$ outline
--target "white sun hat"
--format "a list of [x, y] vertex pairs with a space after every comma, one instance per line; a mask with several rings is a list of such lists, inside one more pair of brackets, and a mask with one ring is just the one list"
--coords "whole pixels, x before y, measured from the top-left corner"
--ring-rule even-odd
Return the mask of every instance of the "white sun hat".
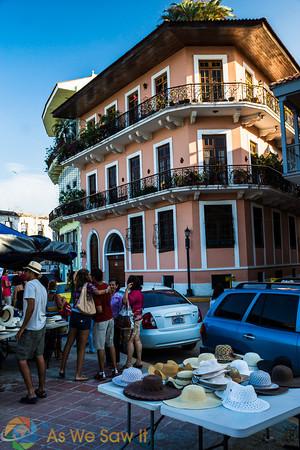
[[203, 387], [195, 385], [190, 385], [185, 387], [184, 388], [180, 396], [174, 399], [168, 400], [164, 400], [164, 403], [170, 406], [177, 408], [197, 410], [212, 408], [217, 407], [221, 405], [221, 401], [216, 398], [214, 394], [206, 393]]
[[280, 388], [278, 384], [272, 383], [270, 374], [261, 370], [258, 370], [251, 373], [249, 379], [249, 385], [251, 385], [255, 388], [264, 390], [267, 389], [271, 390]]
[[246, 361], [250, 369], [251, 368], [257, 368], [257, 363], [262, 360], [262, 359], [258, 353], [250, 352], [248, 352], [243, 356], [243, 360]]
[[203, 375], [218, 372], [226, 368], [228, 364], [222, 364], [218, 363], [216, 359], [210, 359], [212, 360], [200, 361], [198, 369], [193, 372], [196, 375]]
[[199, 377], [194, 376], [193, 379], [193, 384], [195, 384], [205, 387], [203, 388], [208, 388], [214, 390], [214, 389], [219, 390], [219, 389], [224, 390], [229, 382], [231, 381], [231, 379], [224, 376], [226, 375], [222, 374], [211, 378], [209, 379], [202, 379]]
[[13, 306], [9, 305], [7, 305], [3, 307], [0, 313], [0, 325], [7, 327], [13, 326], [14, 322], [14, 310]]
[[214, 354], [210, 353], [201, 353], [196, 359], [196, 357], [185, 359], [183, 362], [184, 366], [191, 365], [192, 368], [197, 369], [199, 366], [200, 362], [205, 361], [211, 360], [215, 359], [215, 358]]
[[262, 399], [258, 398], [253, 386], [250, 385], [246, 386], [241, 385], [232, 381], [228, 385], [223, 395], [223, 399], [222, 403], [225, 408], [238, 412], [251, 413], [263, 412], [270, 408], [269, 403]]
[[141, 381], [144, 376], [144, 375], [140, 369], [132, 367], [130, 367], [126, 369], [125, 368], [121, 375], [115, 376], [117, 377], [112, 378], [112, 382], [117, 385], [121, 387], [126, 387], [130, 384], [137, 381]]
[[234, 360], [236, 361], [232, 361], [229, 366], [238, 370], [241, 375], [244, 375], [249, 376], [251, 372], [247, 363], [245, 360]]

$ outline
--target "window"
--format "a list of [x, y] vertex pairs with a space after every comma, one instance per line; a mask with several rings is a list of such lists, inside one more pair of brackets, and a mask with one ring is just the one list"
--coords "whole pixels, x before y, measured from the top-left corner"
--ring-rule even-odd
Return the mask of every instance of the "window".
[[96, 123], [96, 119], [94, 115], [93, 117], [86, 119], [86, 126], [87, 128], [91, 128], [95, 127]]
[[78, 253], [78, 237], [76, 229], [75, 231], [68, 232], [61, 236], [62, 239], [60, 239], [66, 243], [71, 244], [74, 251], [74, 252]]
[[215, 313], [216, 317], [224, 318], [238, 321], [242, 319], [246, 311], [254, 298], [256, 294], [254, 293], [237, 293], [235, 294], [230, 294], [226, 296], [218, 307]]
[[174, 249], [174, 227], [173, 210], [164, 211], [158, 212], [158, 245], [160, 253], [164, 252], [173, 251]]
[[44, 234], [44, 228], [43, 224], [38, 224], [38, 235], [43, 236]]
[[108, 108], [106, 108], [105, 113], [105, 115], [109, 117], [110, 118], [114, 118], [116, 114], [117, 110], [116, 111], [116, 106], [115, 104], [113, 105]]
[[21, 233], [26, 234], [27, 236], [28, 232], [28, 224], [26, 223], [22, 223], [21, 226]]
[[232, 211], [232, 205], [205, 205], [204, 209], [205, 211], [205, 219], [206, 241], [206, 248], [234, 248], [234, 233]]
[[163, 275], [163, 285], [166, 287], [173, 288], [174, 286], [174, 276], [170, 275]]
[[167, 91], [168, 87], [168, 81], [167, 72], [164, 72], [164, 73], [156, 78], [155, 79], [154, 83], [155, 85], [155, 95], [163, 94]]
[[144, 296], [144, 308], [173, 305], [187, 305], [190, 303], [186, 299], [177, 292], [170, 290], [155, 290], [153, 291], [149, 291], [143, 292]]
[[203, 101], [216, 101], [222, 99], [224, 96], [222, 84], [223, 80], [223, 64], [221, 60], [199, 60], [199, 71], [201, 87]]
[[258, 248], [264, 248], [264, 243], [263, 222], [263, 213], [262, 209], [257, 207], [253, 207], [253, 213], [254, 233], [255, 247]]
[[266, 327], [288, 331], [295, 331], [296, 327], [297, 314], [298, 310], [299, 297], [295, 295], [279, 294], [261, 294], [256, 302], [249, 315], [247, 322]]
[[88, 195], [92, 195], [96, 193], [97, 189], [97, 187], [96, 174], [94, 173], [95, 174], [88, 175], [88, 185], [87, 187]]
[[281, 249], [281, 218], [280, 213], [276, 212], [273, 212], [273, 233], [274, 243], [275, 249]]
[[139, 216], [135, 217], [131, 217], [130, 220], [130, 227], [128, 231], [129, 233], [128, 237], [129, 239], [131, 253], [142, 253], [144, 252], [143, 233], [143, 218], [142, 216]]
[[259, 282], [263, 282], [264, 280], [264, 272], [257, 272], [257, 281]]
[[296, 249], [297, 245], [296, 234], [296, 229], [295, 218], [291, 216], [289, 216], [289, 236], [290, 248], [292, 249]]

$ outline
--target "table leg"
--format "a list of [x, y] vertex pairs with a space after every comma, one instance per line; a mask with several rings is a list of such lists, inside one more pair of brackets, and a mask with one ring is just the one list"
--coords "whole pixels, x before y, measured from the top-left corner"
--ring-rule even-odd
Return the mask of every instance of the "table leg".
[[298, 445], [294, 445], [286, 444], [282, 447], [289, 450], [300, 450], [300, 415], [296, 416], [296, 417], [298, 421]]
[[151, 450], [154, 450], [155, 446], [155, 441], [154, 443], [155, 436], [154, 438], [155, 432], [154, 415], [154, 411], [150, 411], [150, 442]]
[[204, 446], [203, 448], [203, 428], [200, 426], [198, 426], [198, 448], [199, 450], [203, 450]]

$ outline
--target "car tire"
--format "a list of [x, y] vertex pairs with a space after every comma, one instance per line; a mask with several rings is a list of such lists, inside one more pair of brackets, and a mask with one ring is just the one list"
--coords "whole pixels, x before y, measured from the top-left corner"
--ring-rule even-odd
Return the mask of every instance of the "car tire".
[[197, 343], [198, 342], [193, 342], [195, 343], [185, 344], [183, 346], [182, 345], [183, 349], [188, 350], [192, 350], [196, 347]]

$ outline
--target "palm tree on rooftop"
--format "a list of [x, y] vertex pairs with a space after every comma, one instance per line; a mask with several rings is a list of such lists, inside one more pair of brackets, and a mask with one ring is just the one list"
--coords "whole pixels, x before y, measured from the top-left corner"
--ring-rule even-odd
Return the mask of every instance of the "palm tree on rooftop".
[[173, 22], [180, 21], [193, 21], [222, 20], [227, 19], [234, 18], [233, 9], [221, 4], [223, 0], [184, 0], [178, 3], [172, 3], [164, 12], [161, 18], [165, 21]]

